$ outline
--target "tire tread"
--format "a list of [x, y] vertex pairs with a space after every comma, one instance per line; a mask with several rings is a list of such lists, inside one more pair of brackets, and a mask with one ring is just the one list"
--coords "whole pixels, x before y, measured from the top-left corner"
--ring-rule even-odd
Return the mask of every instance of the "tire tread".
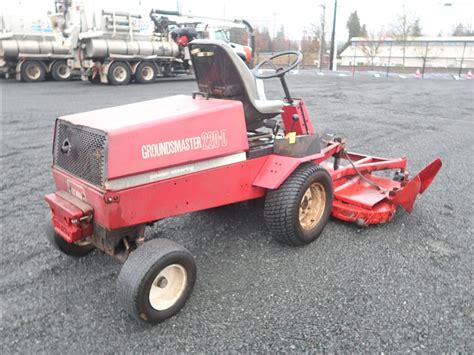
[[[124, 264], [117, 279], [117, 297], [119, 302], [126, 311], [135, 318], [142, 321], [147, 319], [142, 318], [138, 312], [139, 308], [139, 294], [147, 280], [146, 276], [155, 263], [163, 256], [173, 254], [179, 254], [192, 257], [191, 253], [184, 247], [168, 239], [161, 238], [148, 241], [130, 254], [127, 260]], [[193, 279], [189, 280], [191, 287], [194, 285], [195, 275], [187, 275]]]
[[[317, 172], [322, 170], [326, 171], [322, 166], [312, 163], [304, 163], [297, 168], [284, 182], [277, 190], [269, 190], [266, 195], [264, 211], [264, 219], [267, 226], [276, 240], [282, 243], [293, 246], [299, 246], [307, 244], [299, 238], [295, 226], [296, 215], [297, 211], [294, 206], [299, 203], [298, 199], [302, 187], [311, 176]], [[331, 205], [332, 203], [332, 193], [331, 195]]]

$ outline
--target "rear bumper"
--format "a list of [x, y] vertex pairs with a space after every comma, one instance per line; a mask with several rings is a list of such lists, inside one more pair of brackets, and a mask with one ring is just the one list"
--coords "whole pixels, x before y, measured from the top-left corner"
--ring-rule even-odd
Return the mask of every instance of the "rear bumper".
[[90, 205], [65, 191], [58, 191], [54, 193], [46, 195], [45, 199], [51, 209], [52, 217], [51, 221], [55, 232], [69, 243], [73, 243], [85, 238], [93, 234], [93, 225], [92, 221], [93, 217], [93, 209]]

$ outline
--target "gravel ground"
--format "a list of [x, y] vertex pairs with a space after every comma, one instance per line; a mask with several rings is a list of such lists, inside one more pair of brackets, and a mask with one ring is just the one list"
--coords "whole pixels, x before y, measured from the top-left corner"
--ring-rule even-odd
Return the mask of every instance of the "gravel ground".
[[[44, 226], [49, 212], [42, 196], [54, 190], [50, 172], [53, 125], [55, 116], [194, 91], [195, 82], [184, 81], [122, 87], [97, 86], [82, 82], [27, 84], [4, 79], [0, 85], [2, 93], [1, 156], [2, 172], [1, 202], [2, 273], [0, 288], [2, 354], [6, 353], [187, 352], [339, 351], [344, 352], [474, 352], [473, 263], [473, 181], [472, 177], [474, 129], [473, 120], [473, 82], [389, 79], [367, 77], [323, 77], [308, 71], [288, 78], [293, 95], [304, 97], [318, 130], [332, 129], [347, 134], [351, 150], [382, 156], [407, 155], [413, 173], [437, 156], [443, 157], [444, 165], [438, 177], [427, 193], [419, 198], [414, 212], [410, 215], [400, 210], [390, 224], [360, 230], [356, 225], [330, 220], [322, 235], [315, 243], [303, 248], [285, 247], [273, 241], [264, 225], [262, 209], [241, 204], [164, 220], [147, 230], [147, 238], [167, 237], [184, 245], [195, 255], [198, 267], [198, 280], [192, 296], [183, 310], [175, 317], [155, 327], [137, 323], [118, 307], [115, 295], [115, 282], [121, 265], [98, 252], [80, 260], [73, 260], [58, 253], [45, 242]], [[278, 82], [267, 83], [269, 96], [282, 97]]]

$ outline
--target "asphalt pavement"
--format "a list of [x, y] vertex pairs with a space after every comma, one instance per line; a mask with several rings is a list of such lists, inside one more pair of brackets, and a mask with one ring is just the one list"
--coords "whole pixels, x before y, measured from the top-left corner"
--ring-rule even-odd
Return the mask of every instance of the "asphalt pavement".
[[[411, 215], [400, 209], [390, 224], [361, 229], [354, 225], [331, 219], [321, 237], [311, 245], [299, 248], [284, 246], [274, 241], [263, 223], [263, 213], [260, 205], [239, 204], [163, 220], [146, 230], [147, 239], [166, 237], [181, 243], [196, 256], [199, 276], [193, 294], [184, 309], [175, 317], [154, 327], [138, 323], [121, 310], [116, 302], [115, 285], [121, 265], [98, 251], [78, 261], [61, 255], [46, 242], [44, 228], [49, 212], [42, 195], [54, 191], [50, 170], [54, 120], [56, 116], [195, 91], [194, 81], [179, 81], [122, 87], [104, 86], [81, 82], [27, 84], [4, 79], [0, 83], [1, 99], [1, 269], [0, 292], [2, 353], [63, 353], [158, 352], [300, 352], [304, 351], [353, 352], [474, 352], [473, 259], [473, 225], [474, 81], [407, 80], [392, 78], [318, 76], [314, 71], [303, 71], [287, 78], [294, 97], [304, 97], [317, 131], [331, 130], [348, 136], [350, 150], [380, 156], [408, 156], [410, 172], [414, 173], [439, 155], [445, 164], [433, 185], [419, 198]], [[281, 98], [283, 94], [277, 80], [266, 84], [269, 98]]]

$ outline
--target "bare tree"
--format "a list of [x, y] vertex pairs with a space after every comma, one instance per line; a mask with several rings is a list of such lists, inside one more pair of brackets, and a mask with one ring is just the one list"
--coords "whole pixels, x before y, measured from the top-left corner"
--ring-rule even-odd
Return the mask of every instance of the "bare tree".
[[301, 50], [305, 53], [315, 53], [319, 52], [320, 42], [319, 37], [319, 33], [314, 33], [311, 28], [310, 30], [304, 29], [303, 34], [301, 41]]
[[[317, 23], [311, 23], [308, 28], [303, 31], [303, 36], [300, 43], [301, 45], [301, 50], [305, 53], [309, 53], [320, 54], [322, 49], [321, 47], [323, 39], [322, 26]], [[321, 57], [321, 55], [318, 56]]]
[[461, 23], [459, 23], [454, 29], [452, 35], [453, 36], [474, 36], [474, 31], [470, 25], [464, 25]]
[[[422, 69], [421, 74], [423, 79], [426, 67], [427, 60], [429, 55], [432, 57], [437, 55], [439, 53], [433, 53], [433, 47], [430, 47], [430, 42], [426, 41], [423, 46], [417, 46], [416, 50], [415, 51], [417, 57], [422, 60]], [[420, 42], [420, 44], [423, 43], [423, 42]]]
[[370, 59], [372, 70], [374, 70], [374, 61], [375, 57], [379, 54], [380, 48], [386, 38], [384, 30], [380, 30], [377, 34], [373, 33], [366, 37], [364, 42], [362, 42], [361, 47], [362, 52]]
[[255, 29], [256, 47], [256, 53], [267, 52], [271, 51], [271, 39], [268, 28], [264, 26], [264, 27]]
[[403, 57], [402, 61], [403, 67], [405, 67], [406, 49], [407, 40], [410, 34], [411, 28], [410, 24], [409, 17], [406, 7], [403, 5], [401, 13], [397, 15], [396, 22], [392, 24], [392, 28], [391, 31], [393, 36], [402, 43], [402, 49]]

